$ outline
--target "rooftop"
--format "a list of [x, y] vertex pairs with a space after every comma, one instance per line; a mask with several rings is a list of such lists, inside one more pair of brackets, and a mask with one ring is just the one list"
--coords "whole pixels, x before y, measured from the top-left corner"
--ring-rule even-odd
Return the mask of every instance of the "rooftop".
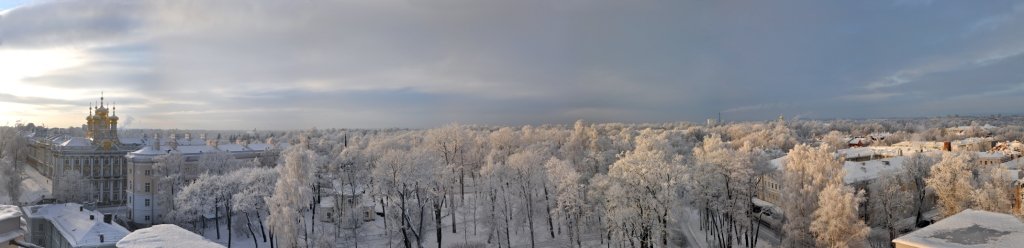
[[122, 248], [148, 248], [171, 247], [208, 248], [217, 248], [225, 246], [212, 242], [197, 234], [191, 232], [175, 225], [167, 224], [163, 224], [137, 230], [129, 234], [119, 241], [116, 246]]
[[893, 240], [893, 243], [916, 247], [1018, 247], [1024, 243], [1024, 224], [1013, 215], [968, 209], [916, 231], [907, 234]]
[[24, 224], [21, 219], [22, 214], [17, 206], [5, 205], [0, 205], [0, 244], [4, 244], [8, 241], [12, 240], [24, 235], [26, 231]]
[[[72, 246], [94, 246], [109, 243], [113, 243], [128, 235], [129, 231], [123, 227], [115, 223], [107, 223], [103, 222], [103, 214], [99, 212], [86, 209], [82, 209], [80, 204], [72, 203], [56, 204], [30, 206], [24, 207], [27, 218], [35, 219], [40, 218], [50, 221], [61, 233]], [[100, 235], [104, 235], [104, 241], [100, 242]], [[94, 219], [89, 219], [91, 214]]]

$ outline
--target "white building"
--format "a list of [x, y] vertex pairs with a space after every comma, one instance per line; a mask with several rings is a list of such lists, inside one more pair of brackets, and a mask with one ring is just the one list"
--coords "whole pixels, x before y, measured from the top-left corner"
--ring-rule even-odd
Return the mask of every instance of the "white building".
[[177, 139], [173, 137], [167, 142], [162, 142], [157, 135], [155, 142], [136, 151], [127, 154], [128, 174], [128, 184], [127, 191], [129, 212], [127, 218], [134, 224], [145, 226], [162, 223], [166, 210], [154, 201], [153, 195], [157, 192], [156, 186], [154, 167], [159, 157], [164, 155], [175, 154], [181, 155], [185, 161], [182, 171], [185, 180], [191, 180], [198, 176], [200, 170], [198, 166], [200, 158], [205, 154], [225, 153], [234, 159], [250, 161], [257, 159], [261, 161], [263, 166], [273, 166], [280, 150], [269, 144], [219, 144], [212, 142], [205, 144], [201, 140], [193, 141], [189, 138], [183, 139]]
[[191, 232], [175, 225], [167, 224], [163, 224], [137, 230], [127, 235], [115, 245], [119, 248], [153, 248], [176, 247], [201, 248], [223, 248], [224, 246], [213, 242], [197, 234]]
[[968, 209], [918, 230], [904, 235], [891, 241], [898, 248], [956, 247], [1021, 247], [1024, 243], [1024, 224], [1013, 215]]
[[28, 145], [30, 150], [27, 162], [43, 175], [49, 178], [52, 183], [52, 188], [57, 188], [61, 182], [61, 176], [72, 171], [76, 171], [93, 183], [95, 191], [91, 198], [94, 203], [101, 206], [116, 206], [125, 203], [126, 169], [125, 154], [142, 146], [136, 142], [126, 142], [119, 137], [117, 127], [119, 118], [116, 114], [116, 107], [108, 109], [102, 97], [100, 102], [94, 109], [91, 105], [84, 126], [86, 137], [73, 137], [65, 135], [55, 135], [44, 137], [34, 137]]
[[22, 208], [29, 230], [28, 241], [37, 245], [52, 248], [87, 247], [114, 247], [117, 242], [130, 233], [127, 229], [113, 222], [113, 216], [86, 209], [82, 205], [74, 203], [56, 204], [28, 206]]

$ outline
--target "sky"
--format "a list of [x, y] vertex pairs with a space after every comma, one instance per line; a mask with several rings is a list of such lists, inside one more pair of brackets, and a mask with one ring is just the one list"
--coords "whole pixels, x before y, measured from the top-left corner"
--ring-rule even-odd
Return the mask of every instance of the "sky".
[[484, 125], [565, 124], [580, 119], [596, 122], [700, 122], [721, 113], [723, 120], [768, 120], [781, 115], [803, 119], [913, 117], [955, 115], [1020, 114], [1024, 99], [1024, 4], [1019, 1], [791, 1], [441, 0], [303, 1], [261, 0], [78, 0], [50, 1], [0, 0], [0, 125], [31, 122], [56, 127], [81, 126], [91, 104], [103, 94], [107, 104], [116, 104], [123, 128], [258, 129], [433, 127], [453, 122]]

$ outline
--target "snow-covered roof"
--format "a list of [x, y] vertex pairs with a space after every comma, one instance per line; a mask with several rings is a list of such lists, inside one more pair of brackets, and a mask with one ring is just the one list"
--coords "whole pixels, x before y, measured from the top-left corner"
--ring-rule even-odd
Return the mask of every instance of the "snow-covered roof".
[[953, 141], [950, 143], [953, 145], [968, 145], [987, 142], [991, 142], [995, 139], [992, 138], [972, 137], [963, 139], [959, 140]]
[[[80, 208], [81, 204], [71, 203], [55, 204], [31, 206], [24, 207], [27, 218], [37, 219], [40, 218], [50, 221], [53, 225], [70, 244], [75, 247], [88, 246], [96, 246], [104, 244], [113, 243], [128, 235], [129, 231], [123, 227], [115, 223], [107, 223], [103, 222], [103, 213]], [[104, 241], [100, 243], [100, 235], [104, 235]], [[89, 220], [91, 214], [94, 218]]]
[[977, 152], [977, 154], [978, 158], [987, 159], [1000, 159], [1004, 158], [1008, 156], [1002, 152]]
[[0, 205], [0, 244], [4, 244], [11, 240], [18, 238], [26, 233], [25, 227], [21, 219], [22, 214], [20, 210], [17, 206], [5, 205]]
[[1020, 167], [1024, 165], [1024, 157], [1020, 157], [1003, 163], [1000, 165], [1002, 166], [1009, 169], [1024, 169]]
[[69, 139], [68, 139], [60, 144], [60, 146], [67, 147], [87, 147], [92, 146], [92, 141], [86, 138], [82, 137], [73, 137]]
[[1024, 242], [1024, 224], [1012, 215], [968, 209], [918, 230], [907, 234], [893, 240], [893, 243], [914, 247], [1020, 247]]
[[139, 137], [120, 137], [119, 140], [122, 144], [144, 144], [144, 139]]
[[217, 248], [225, 246], [209, 241], [203, 237], [175, 225], [169, 224], [163, 224], [137, 230], [129, 234], [116, 243], [116, 247], [123, 248], [153, 248], [176, 247], [201, 248]]
[[844, 177], [844, 182], [848, 184], [862, 181], [871, 180], [878, 178], [881, 172], [902, 169], [904, 157], [892, 157], [882, 159], [857, 162], [846, 161], [843, 166], [846, 173]]
[[138, 150], [132, 152], [129, 154], [138, 155], [157, 155], [164, 154], [165, 152], [157, 150], [150, 146], [144, 146], [144, 147]]
[[263, 144], [249, 144], [247, 147], [239, 144], [221, 144], [216, 147], [203, 144], [204, 145], [179, 145], [172, 149], [171, 146], [161, 146], [159, 150], [156, 149], [151, 146], [145, 146], [138, 150], [131, 152], [130, 155], [141, 156], [153, 156], [165, 154], [173, 151], [186, 155], [197, 155], [205, 153], [210, 153], [218, 151], [222, 151], [230, 153], [262, 152], [273, 148], [269, 145]]
[[[217, 151], [217, 149], [213, 147], [207, 146], [206, 145], [196, 146], [189, 145], [187, 146], [177, 146], [176, 150], [181, 153], [184, 154], [192, 154], [209, 153]], [[169, 150], [171, 148], [169, 147], [164, 147], [164, 148]]]
[[[843, 168], [847, 174], [844, 177], [844, 183], [849, 184], [878, 178], [881, 172], [900, 169], [902, 168], [905, 157], [899, 156], [893, 157], [860, 162], [848, 161], [844, 161]], [[772, 166], [778, 170], [782, 170], [784, 163], [786, 157], [781, 157], [769, 161]]]

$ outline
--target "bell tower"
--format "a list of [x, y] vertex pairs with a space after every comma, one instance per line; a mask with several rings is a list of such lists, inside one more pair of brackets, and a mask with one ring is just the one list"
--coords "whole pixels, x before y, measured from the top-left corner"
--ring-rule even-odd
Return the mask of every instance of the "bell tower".
[[101, 92], [100, 102], [94, 108], [92, 103], [90, 106], [90, 112], [86, 119], [86, 137], [92, 140], [93, 144], [99, 146], [105, 150], [109, 150], [120, 143], [117, 133], [117, 123], [119, 119], [116, 115], [116, 104], [113, 108], [113, 113], [110, 113], [105, 104], [105, 98]]

